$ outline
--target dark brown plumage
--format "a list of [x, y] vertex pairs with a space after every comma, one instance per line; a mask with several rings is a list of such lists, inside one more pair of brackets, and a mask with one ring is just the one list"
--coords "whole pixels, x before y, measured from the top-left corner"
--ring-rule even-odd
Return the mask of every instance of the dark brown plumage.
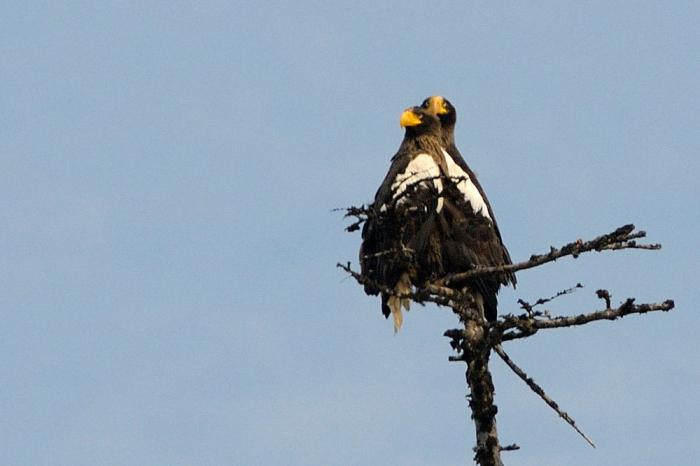
[[[360, 261], [363, 274], [372, 281], [364, 287], [367, 294], [382, 294], [382, 310], [385, 316], [393, 315], [395, 331], [399, 329], [402, 322], [401, 307], [408, 309], [409, 300], [396, 297], [409, 293], [412, 285], [420, 285], [424, 282], [467, 270], [475, 265], [495, 265], [510, 263], [508, 253], [503, 244], [489, 204], [478, 182], [454, 146], [453, 125], [441, 123], [441, 113], [435, 111], [433, 101], [427, 99], [423, 106], [406, 110], [401, 117], [401, 125], [407, 130], [397, 153], [392, 157], [389, 171], [377, 192], [368, 219], [363, 228]], [[481, 303], [486, 317], [490, 320], [496, 319], [496, 295], [501, 283], [515, 282], [514, 275], [484, 277], [462, 283], [477, 292], [477, 301]]]
[[[437, 212], [442, 206], [442, 201], [438, 198], [443, 182], [440, 178], [447, 169], [440, 143], [440, 124], [438, 118], [418, 106], [405, 111], [401, 117], [401, 126], [406, 128], [404, 138], [396, 154], [392, 157], [389, 171], [377, 192], [371, 208], [372, 214], [364, 225], [362, 235], [363, 241], [360, 251], [360, 261], [362, 273], [376, 283], [391, 290], [396, 294], [410, 293], [412, 283], [419, 283], [434, 276], [441, 271], [442, 253], [434, 227]], [[409, 299], [399, 299], [386, 292], [382, 292], [382, 310], [385, 316], [393, 315], [395, 331], [399, 329], [402, 323], [401, 306], [408, 310]], [[370, 294], [380, 294], [380, 289], [372, 284], [367, 284], [364, 290]]]
[[[476, 255], [477, 260], [468, 266], [475, 264], [489, 266], [503, 265], [512, 263], [508, 250], [503, 243], [500, 231], [490, 203], [479, 181], [456, 147], [454, 134], [456, 122], [456, 109], [448, 100], [441, 96], [432, 96], [425, 99], [421, 106], [425, 110], [439, 118], [441, 125], [441, 140], [447, 154], [466, 174], [479, 192], [489, 213], [491, 224], [478, 222], [480, 226], [469, 225], [469, 229], [476, 228], [483, 241], [467, 242], [478, 251]], [[490, 277], [485, 277], [476, 285], [484, 293], [486, 317], [490, 320], [495, 320], [497, 313], [497, 301], [496, 296], [501, 284], [506, 285], [511, 284], [515, 286], [517, 281], [513, 272]], [[496, 238], [486, 239], [493, 236], [486, 231], [492, 230]]]

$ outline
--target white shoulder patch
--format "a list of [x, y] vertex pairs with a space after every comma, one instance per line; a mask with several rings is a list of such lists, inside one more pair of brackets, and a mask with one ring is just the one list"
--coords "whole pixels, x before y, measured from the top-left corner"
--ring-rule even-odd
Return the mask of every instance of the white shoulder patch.
[[474, 212], [492, 220], [489, 213], [488, 208], [484, 200], [479, 191], [466, 172], [457, 164], [449, 153], [442, 149], [444, 155], [447, 162], [448, 174], [451, 177], [460, 178], [461, 180], [456, 183], [457, 188], [464, 194], [465, 198], [470, 204]]
[[[414, 183], [419, 183], [424, 180], [433, 184], [438, 193], [442, 192], [443, 185], [442, 180], [438, 177], [441, 175], [439, 167], [435, 162], [431, 156], [425, 153], [421, 153], [412, 159], [404, 171], [397, 176], [391, 187], [394, 199], [401, 195], [408, 187]], [[444, 201], [439, 196], [437, 208], [438, 213], [442, 209]], [[401, 200], [397, 201], [400, 205]]]

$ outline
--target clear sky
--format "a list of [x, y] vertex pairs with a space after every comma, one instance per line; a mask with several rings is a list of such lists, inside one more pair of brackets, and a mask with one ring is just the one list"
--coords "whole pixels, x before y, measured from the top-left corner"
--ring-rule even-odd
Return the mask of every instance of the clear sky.
[[516, 299], [533, 300], [581, 282], [586, 288], [549, 306], [552, 312], [568, 314], [600, 308], [593, 291], [607, 287], [616, 302], [634, 295], [641, 301], [677, 300], [677, 311], [547, 333], [505, 346], [507, 351], [558, 400], [600, 447], [593, 451], [497, 360], [493, 361], [502, 441], [523, 447], [504, 456], [507, 466], [696, 465], [700, 460], [700, 355], [697, 336], [700, 139], [700, 8], [697, 2], [615, 2], [331, 1], [300, 2], [5, 1], [0, 9], [0, 464], [16, 466], [175, 465], [450, 465], [467, 463], [475, 438], [466, 408], [463, 366], [446, 361], [452, 353], [442, 331], [457, 324], [449, 310], [414, 306], [397, 337], [381, 315], [378, 303], [334, 266], [337, 261], [356, 261], [360, 235], [342, 232], [347, 222], [332, 208], [370, 202], [403, 135], [397, 121], [402, 110], [432, 94], [445, 94], [458, 109], [457, 143], [485, 187], [514, 260], [578, 238], [587, 238], [633, 222], [665, 246], [661, 252], [629, 251], [583, 256], [519, 274], [519, 289], [501, 292], [501, 312], [517, 311]]

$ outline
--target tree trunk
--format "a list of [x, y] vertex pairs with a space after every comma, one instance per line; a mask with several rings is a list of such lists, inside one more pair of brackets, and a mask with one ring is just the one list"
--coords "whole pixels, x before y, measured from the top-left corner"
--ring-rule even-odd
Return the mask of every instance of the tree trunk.
[[488, 340], [487, 328], [483, 324], [472, 319], [468, 319], [465, 324], [465, 334], [462, 343], [464, 359], [467, 365], [466, 380], [471, 392], [469, 404], [476, 429], [476, 448], [475, 461], [481, 466], [503, 466], [500, 456], [501, 448], [499, 443], [496, 422], [497, 408], [494, 404], [494, 387], [488, 365], [490, 354], [490, 347]]

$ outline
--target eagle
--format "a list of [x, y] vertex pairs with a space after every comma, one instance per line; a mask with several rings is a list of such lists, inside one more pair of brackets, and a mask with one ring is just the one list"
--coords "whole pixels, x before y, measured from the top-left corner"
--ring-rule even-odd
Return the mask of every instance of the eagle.
[[[404, 140], [391, 160], [391, 165], [368, 210], [368, 217], [363, 227], [360, 260], [362, 274], [366, 277], [365, 292], [371, 295], [381, 294], [382, 314], [393, 317], [395, 333], [399, 330], [403, 322], [402, 308], [408, 311], [412, 287], [475, 267], [511, 264], [509, 253], [504, 245], [489, 202], [480, 184], [454, 144], [454, 129], [456, 122], [456, 111], [450, 102], [438, 95], [426, 99], [421, 106], [406, 109], [401, 115], [400, 124], [405, 130]], [[457, 288], [470, 287], [485, 318], [493, 322], [497, 315], [497, 294], [501, 285], [515, 284], [515, 277], [511, 272], [474, 278], [451, 285]]]

